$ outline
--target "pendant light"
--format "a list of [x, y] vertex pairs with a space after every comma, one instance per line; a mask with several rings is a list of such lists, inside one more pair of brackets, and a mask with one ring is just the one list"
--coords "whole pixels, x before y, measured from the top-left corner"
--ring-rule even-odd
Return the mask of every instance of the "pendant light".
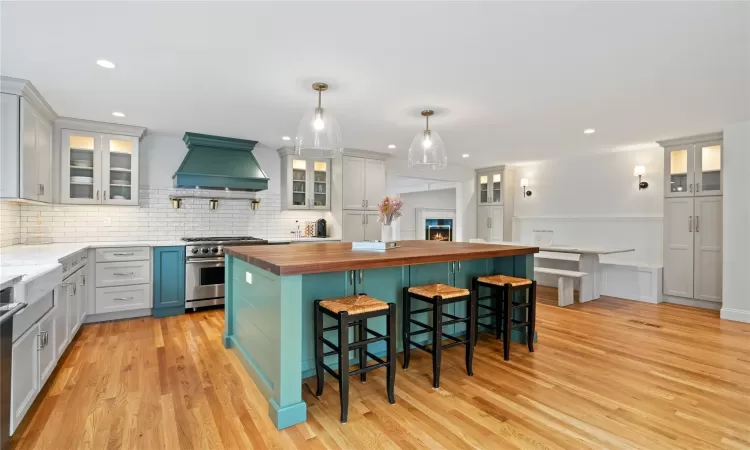
[[299, 155], [325, 157], [332, 157], [337, 153], [343, 153], [343, 148], [341, 142], [341, 133], [337, 122], [335, 118], [329, 111], [324, 109], [321, 102], [322, 92], [327, 90], [329, 86], [325, 83], [317, 82], [312, 85], [313, 90], [318, 91], [318, 103], [317, 107], [308, 111], [303, 117], [298, 128], [295, 140], [295, 153]]
[[435, 112], [431, 110], [424, 110], [420, 113], [426, 119], [426, 125], [424, 130], [417, 133], [413, 140], [408, 152], [408, 167], [412, 168], [437, 170], [444, 169], [447, 165], [447, 157], [443, 141], [436, 131], [430, 130], [429, 123], [429, 119]]

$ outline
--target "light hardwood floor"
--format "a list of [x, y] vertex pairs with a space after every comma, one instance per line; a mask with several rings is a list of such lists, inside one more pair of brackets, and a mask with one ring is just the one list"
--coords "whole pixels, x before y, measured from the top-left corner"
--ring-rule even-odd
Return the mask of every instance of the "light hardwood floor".
[[415, 350], [409, 371], [398, 370], [396, 381], [397, 404], [391, 406], [386, 400], [384, 370], [370, 372], [366, 385], [353, 381], [348, 425], [338, 423], [339, 408], [336, 381], [328, 377], [325, 394], [318, 400], [311, 393], [313, 378], [302, 388], [308, 407], [308, 422], [278, 432], [267, 417], [268, 406], [236, 357], [222, 347], [223, 311], [216, 310], [163, 319], [141, 319], [85, 326], [13, 440], [14, 449], [112, 448], [165, 449], [277, 448], [281, 449], [474, 448], [750, 448], [750, 325], [718, 320], [718, 312], [665, 304], [653, 305], [610, 298], [558, 309], [555, 289], [541, 288], [538, 312], [539, 342], [533, 355], [522, 345], [513, 344], [510, 363], [502, 360], [500, 343], [484, 336], [476, 349], [473, 378], [465, 375], [462, 349], [455, 348], [445, 352], [440, 390], [431, 389], [429, 355]]

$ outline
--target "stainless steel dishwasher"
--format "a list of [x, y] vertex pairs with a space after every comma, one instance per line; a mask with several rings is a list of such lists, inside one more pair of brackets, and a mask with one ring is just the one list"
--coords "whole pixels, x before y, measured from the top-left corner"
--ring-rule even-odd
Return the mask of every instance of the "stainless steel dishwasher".
[[10, 424], [11, 402], [11, 379], [13, 316], [25, 307], [25, 304], [17, 303], [13, 303], [13, 295], [12, 288], [7, 288], [0, 291], [0, 450], [7, 450], [9, 446], [10, 432], [9, 434]]

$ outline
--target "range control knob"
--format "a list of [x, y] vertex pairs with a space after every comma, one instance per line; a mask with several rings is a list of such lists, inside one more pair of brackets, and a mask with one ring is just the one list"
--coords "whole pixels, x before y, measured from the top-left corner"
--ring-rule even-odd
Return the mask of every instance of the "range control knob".
[[192, 248], [191, 251], [192, 254], [196, 254], [198, 253], [198, 249], [196, 248]]
[[209, 249], [205, 247], [201, 249], [201, 251], [203, 254], [207, 254], [209, 251]]
[[219, 249], [217, 247], [213, 247], [211, 250], [211, 252], [215, 254], [218, 253]]

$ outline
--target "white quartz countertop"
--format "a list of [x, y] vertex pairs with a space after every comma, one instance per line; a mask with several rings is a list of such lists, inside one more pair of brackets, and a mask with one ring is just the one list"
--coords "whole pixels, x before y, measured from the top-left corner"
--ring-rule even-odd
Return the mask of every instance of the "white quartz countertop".
[[23, 275], [13, 274], [8, 274], [0, 272], [0, 290], [4, 290], [4, 289], [12, 287], [22, 280]]
[[62, 259], [81, 250], [92, 248], [123, 247], [148, 246], [173, 246], [186, 245], [181, 241], [128, 241], [124, 242], [99, 242], [77, 243], [63, 243], [31, 245], [17, 245], [0, 248], [0, 266], [36, 265], [57, 263]]

